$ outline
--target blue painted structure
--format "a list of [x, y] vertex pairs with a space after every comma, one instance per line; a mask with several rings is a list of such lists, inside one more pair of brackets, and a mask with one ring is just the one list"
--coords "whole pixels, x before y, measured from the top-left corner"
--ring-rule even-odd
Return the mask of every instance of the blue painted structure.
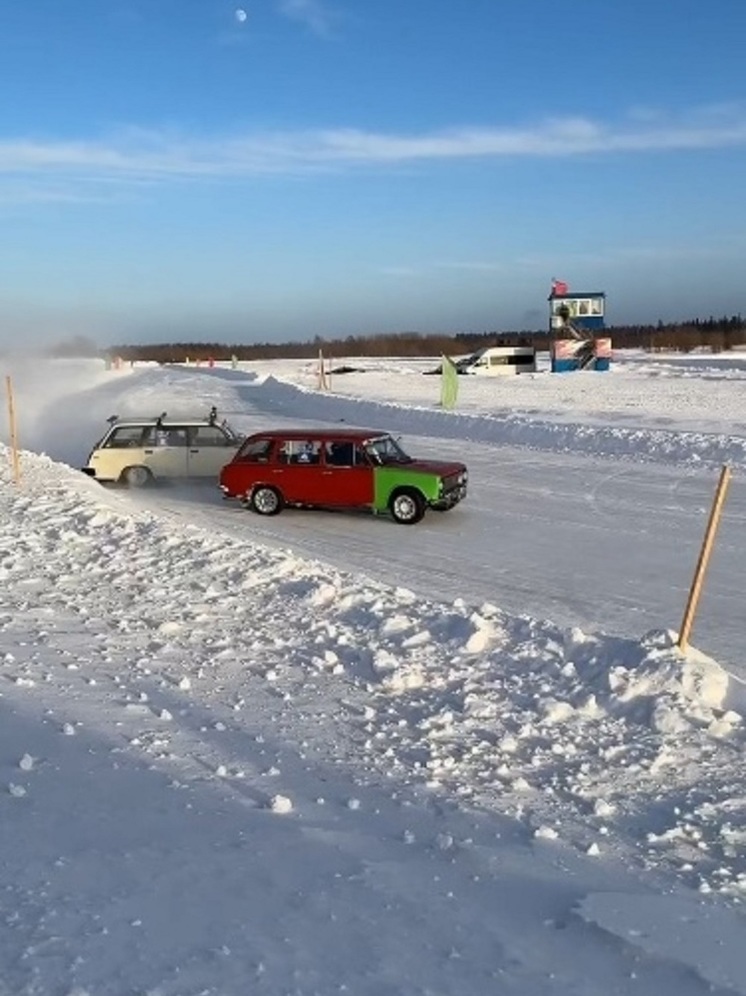
[[562, 292], [558, 293], [553, 289], [548, 299], [550, 308], [551, 368], [554, 373], [581, 369], [608, 370], [610, 366], [611, 342], [605, 335], [605, 293], [600, 291], [588, 292], [582, 291], [570, 293], [562, 283]]

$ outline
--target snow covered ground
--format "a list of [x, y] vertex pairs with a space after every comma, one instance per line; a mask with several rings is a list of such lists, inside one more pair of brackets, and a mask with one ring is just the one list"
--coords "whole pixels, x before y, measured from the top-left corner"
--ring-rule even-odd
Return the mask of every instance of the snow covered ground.
[[[246, 996], [329, 996], [422, 996], [746, 993], [746, 771], [743, 760], [746, 669], [741, 601], [746, 567], [746, 358], [627, 355], [607, 374], [524, 375], [496, 382], [462, 378], [458, 411], [440, 411], [434, 361], [348, 360], [359, 371], [333, 377], [332, 392], [316, 392], [314, 365], [297, 361], [243, 364], [239, 370], [150, 367], [109, 371], [94, 362], [3, 361], [13, 380], [22, 449], [22, 485], [14, 486], [7, 450], [0, 466], [0, 996]], [[222, 501], [213, 485], [173, 485], [135, 493], [98, 486], [77, 471], [111, 413], [203, 410], [213, 403], [242, 431], [291, 423], [372, 425], [397, 432], [412, 452], [464, 457], [470, 469], [470, 497], [456, 509], [405, 530], [380, 517], [292, 511], [266, 521]], [[719, 466], [727, 460], [735, 472], [689, 655], [683, 659], [674, 645]]]

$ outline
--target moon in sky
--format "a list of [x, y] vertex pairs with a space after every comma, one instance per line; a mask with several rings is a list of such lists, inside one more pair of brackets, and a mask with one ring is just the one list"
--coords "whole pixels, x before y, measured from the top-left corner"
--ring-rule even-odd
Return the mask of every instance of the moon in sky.
[[236, 20], [240, 23], [244, 23], [247, 19], [247, 15], [246, 11], [242, 8], [238, 8], [235, 12], [235, 16]]

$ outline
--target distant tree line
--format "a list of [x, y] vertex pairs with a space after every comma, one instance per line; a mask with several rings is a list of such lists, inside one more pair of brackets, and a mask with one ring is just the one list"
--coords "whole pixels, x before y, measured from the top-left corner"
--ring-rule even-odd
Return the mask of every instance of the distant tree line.
[[[162, 363], [181, 363], [187, 360], [204, 362], [210, 359], [218, 361], [288, 358], [311, 359], [321, 350], [328, 359], [364, 356], [430, 357], [442, 354], [455, 355], [467, 354], [489, 345], [532, 345], [539, 351], [549, 349], [549, 331], [487, 331], [475, 333], [432, 334], [406, 331], [382, 334], [370, 333], [338, 339], [328, 339], [318, 336], [304, 342], [258, 343], [228, 343], [211, 341], [116, 345], [102, 349], [89, 339], [80, 336], [58, 343], [49, 350], [49, 355], [56, 357], [120, 357], [126, 361], [154, 361]], [[699, 319], [670, 323], [659, 321], [654, 325], [624, 325], [608, 327], [603, 333], [612, 337], [613, 348], [641, 348], [652, 351], [672, 350], [685, 352], [704, 347], [716, 354], [746, 343], [746, 322], [740, 314], [730, 317]]]

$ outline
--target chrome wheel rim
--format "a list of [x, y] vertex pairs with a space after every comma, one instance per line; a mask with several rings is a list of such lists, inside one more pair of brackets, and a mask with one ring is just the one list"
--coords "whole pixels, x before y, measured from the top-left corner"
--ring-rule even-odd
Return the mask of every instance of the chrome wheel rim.
[[262, 513], [268, 513], [272, 512], [277, 508], [278, 502], [276, 494], [269, 489], [261, 489], [256, 494], [254, 500], [255, 507]]
[[396, 515], [399, 519], [406, 520], [412, 519], [415, 515], [417, 510], [414, 500], [409, 495], [399, 495], [394, 502], [394, 510]]

